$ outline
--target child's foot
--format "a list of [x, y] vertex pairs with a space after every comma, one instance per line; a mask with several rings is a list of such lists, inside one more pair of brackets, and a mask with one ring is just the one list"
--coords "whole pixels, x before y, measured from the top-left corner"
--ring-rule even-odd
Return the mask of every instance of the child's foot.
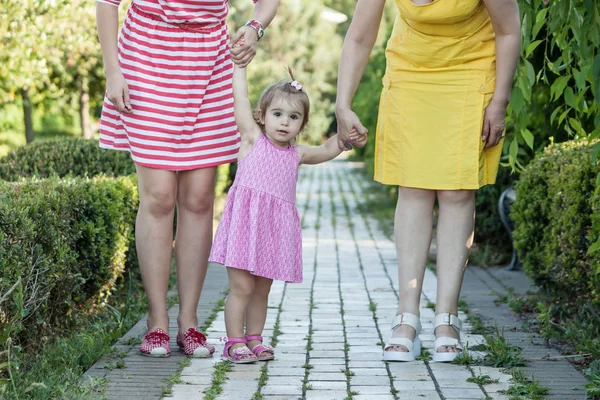
[[186, 333], [178, 333], [177, 338], [177, 344], [181, 351], [183, 351], [186, 355], [198, 358], [207, 358], [212, 356], [215, 350], [215, 348], [207, 342], [206, 336], [196, 328], [194, 327], [188, 329]]
[[246, 339], [248, 342], [248, 346], [251, 351], [255, 354], [259, 361], [269, 361], [275, 359], [274, 350], [271, 346], [263, 345], [263, 337], [260, 335], [245, 335]]
[[144, 337], [143, 341], [140, 346], [140, 352], [144, 355], [152, 357], [168, 357], [171, 352], [170, 342], [170, 338], [168, 334], [163, 330], [159, 328], [153, 331], [147, 333]]
[[246, 363], [253, 363], [259, 360], [254, 353], [248, 348], [246, 344], [246, 340], [242, 338], [228, 338], [224, 348], [223, 357], [233, 363], [243, 364]]

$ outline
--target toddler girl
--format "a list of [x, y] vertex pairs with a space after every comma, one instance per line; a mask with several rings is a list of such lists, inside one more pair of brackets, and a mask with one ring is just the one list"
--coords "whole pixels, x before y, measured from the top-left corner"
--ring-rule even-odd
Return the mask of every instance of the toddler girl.
[[[228, 194], [225, 209], [214, 240], [210, 260], [227, 266], [230, 290], [225, 307], [225, 322], [228, 339], [224, 348], [223, 357], [235, 363], [251, 363], [258, 360], [265, 361], [274, 359], [274, 349], [263, 344], [262, 332], [266, 320], [268, 297], [273, 279], [293, 283], [302, 282], [302, 258], [301, 223], [295, 203], [299, 164], [317, 164], [333, 159], [341, 153], [337, 141], [337, 134], [319, 147], [292, 144], [308, 122], [310, 105], [309, 99], [303, 87], [296, 81], [275, 83], [267, 88], [260, 98], [255, 119], [248, 97], [246, 70], [235, 66], [233, 79], [235, 119], [242, 138], [235, 181]], [[353, 143], [362, 147], [366, 142], [366, 134]]]

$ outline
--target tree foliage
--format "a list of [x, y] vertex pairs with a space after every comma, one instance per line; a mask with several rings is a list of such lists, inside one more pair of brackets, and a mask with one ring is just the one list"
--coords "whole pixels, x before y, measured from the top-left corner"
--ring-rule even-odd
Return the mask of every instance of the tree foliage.
[[509, 107], [511, 133], [504, 146], [508, 153], [508, 162], [511, 167], [521, 169], [524, 161], [529, 161], [530, 150], [539, 150], [548, 144], [550, 135], [563, 141], [570, 137], [600, 137], [600, 4], [593, 0], [519, 0], [522, 19], [522, 52]]

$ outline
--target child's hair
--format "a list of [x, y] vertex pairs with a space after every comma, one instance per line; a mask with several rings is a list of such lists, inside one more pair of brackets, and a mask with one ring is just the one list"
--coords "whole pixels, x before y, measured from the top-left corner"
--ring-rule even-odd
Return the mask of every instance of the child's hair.
[[[279, 97], [285, 98], [288, 101], [297, 104], [303, 111], [303, 119], [300, 131], [304, 129], [309, 122], [310, 100], [303, 87], [299, 85], [295, 79], [292, 71], [290, 67], [286, 68], [292, 80], [293, 81], [281, 81], [268, 86], [263, 92], [259, 100], [257, 110], [257, 117], [262, 115], [263, 119], [269, 107], [274, 100]], [[258, 124], [264, 131], [264, 123], [261, 122], [260, 118], [256, 118]]]

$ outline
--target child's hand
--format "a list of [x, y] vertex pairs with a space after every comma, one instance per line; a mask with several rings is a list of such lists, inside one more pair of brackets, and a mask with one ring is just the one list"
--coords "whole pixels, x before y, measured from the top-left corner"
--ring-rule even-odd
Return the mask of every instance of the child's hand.
[[361, 148], [365, 146], [368, 138], [367, 133], [363, 134], [360, 134], [358, 130], [354, 128], [349, 132], [352, 145]]

